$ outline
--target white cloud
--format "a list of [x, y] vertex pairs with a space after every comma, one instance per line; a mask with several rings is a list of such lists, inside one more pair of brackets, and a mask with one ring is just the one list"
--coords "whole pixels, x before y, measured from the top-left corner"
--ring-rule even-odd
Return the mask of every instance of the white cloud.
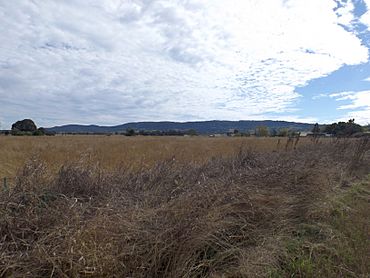
[[368, 10], [361, 16], [360, 21], [361, 23], [365, 25], [369, 28], [370, 28], [370, 0], [362, 0], [365, 4]]
[[344, 92], [331, 94], [330, 97], [334, 98], [337, 101], [344, 101], [348, 103], [339, 106], [338, 109], [341, 110], [352, 110], [347, 113], [341, 120], [347, 120], [355, 117], [356, 122], [364, 125], [370, 123], [370, 90], [365, 91], [353, 92]]
[[337, 24], [351, 25], [353, 18], [353, 5], [350, 0], [335, 12], [336, 3], [331, 0], [271, 0], [267, 1], [253, 0], [211, 0], [205, 1], [187, 0], [149, 0], [59, 1], [1, 1], [0, 6], [0, 95], [8, 122], [24, 117], [32, 117], [44, 125], [74, 122], [86, 123], [115, 124], [135, 120], [165, 120], [240, 119], [257, 118], [271, 112], [288, 112], [299, 95], [294, 87], [305, 85], [310, 80], [325, 76], [345, 65], [354, 65], [368, 61], [368, 50], [354, 32], [346, 30]]
[[355, 20], [356, 22], [356, 19], [354, 15], [354, 11], [355, 7], [352, 1], [348, 1], [340, 0], [338, 1], [340, 4], [342, 6], [337, 9], [336, 8], [336, 12], [339, 18], [338, 17], [338, 22], [341, 24], [351, 28]]
[[315, 95], [312, 97], [312, 100], [318, 100], [329, 97], [329, 95], [324, 93], [319, 94]]
[[278, 117], [270, 117], [271, 120], [275, 120], [277, 121], [279, 120], [284, 121], [288, 121], [300, 123], [311, 123], [313, 124], [320, 121], [319, 120], [317, 117], [308, 117], [290, 116], [280, 116]]

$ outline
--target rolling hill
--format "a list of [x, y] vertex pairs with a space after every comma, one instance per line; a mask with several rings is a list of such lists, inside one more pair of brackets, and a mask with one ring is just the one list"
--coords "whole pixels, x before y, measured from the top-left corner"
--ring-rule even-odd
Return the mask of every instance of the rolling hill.
[[312, 129], [313, 124], [282, 121], [273, 121], [269, 120], [261, 121], [244, 121], [208, 121], [186, 122], [140, 122], [126, 123], [121, 125], [113, 126], [85, 125], [80, 125], [74, 124], [51, 127], [46, 130], [57, 133], [119, 133], [124, 132], [128, 129], [151, 131], [156, 130], [160, 131], [179, 130], [187, 130], [194, 129], [200, 134], [206, 134], [225, 133], [232, 129], [236, 129], [240, 131], [249, 131], [261, 126], [265, 126], [271, 129], [276, 129], [287, 128], [299, 131], [307, 131]]

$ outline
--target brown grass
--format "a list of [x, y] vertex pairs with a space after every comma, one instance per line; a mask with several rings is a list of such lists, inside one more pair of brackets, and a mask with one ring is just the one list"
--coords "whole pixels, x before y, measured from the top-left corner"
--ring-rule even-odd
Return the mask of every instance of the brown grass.
[[[103, 162], [93, 163], [78, 159], [73, 159], [60, 168], [56, 174], [50, 171], [47, 156], [29, 161], [18, 174], [15, 184], [8, 190], [1, 190], [0, 197], [0, 277], [221, 277], [255, 277], [268, 276], [272, 269], [279, 269], [284, 266], [282, 262], [286, 241], [299, 225], [316, 217], [318, 204], [340, 186], [347, 186], [353, 178], [362, 177], [364, 172], [368, 171], [370, 143], [358, 140], [324, 141], [318, 144], [298, 144], [297, 149], [276, 151], [276, 141], [253, 151], [246, 144], [240, 149], [242, 139], [175, 138], [129, 139], [99, 137], [95, 140], [112, 140], [116, 145], [104, 147], [114, 156], [117, 149], [129, 149], [119, 145], [127, 139], [134, 144], [150, 145], [149, 149], [165, 145], [166, 140], [173, 151], [180, 145], [192, 147], [193, 154], [186, 148], [181, 159], [174, 160], [168, 151], [161, 161], [152, 166], [142, 163], [134, 171], [126, 166], [110, 171]], [[75, 145], [62, 145], [59, 140], [72, 140], [69, 138], [57, 138], [59, 149], [58, 154], [64, 157], [61, 150], [83, 150], [82, 146], [93, 145], [100, 151], [103, 147], [92, 141], [86, 145], [86, 138], [76, 138]], [[366, 275], [367, 268], [357, 268], [352, 265], [347, 268], [357, 275]], [[209, 153], [205, 162], [203, 153]], [[364, 155], [358, 155], [360, 147]], [[198, 147], [201, 154], [194, 153]], [[225, 155], [225, 148], [230, 152]]]
[[[157, 162], [174, 158], [183, 162], [198, 162], [203, 163], [213, 157], [226, 157], [232, 155], [241, 145], [260, 151], [272, 151], [278, 149], [285, 149], [287, 138], [231, 138], [185, 137], [136, 137], [114, 136], [66, 136], [44, 137], [10, 137], [0, 136], [0, 177], [14, 177], [17, 171], [28, 160], [36, 157], [46, 163], [49, 169], [56, 171], [64, 164], [82, 160], [100, 164], [102, 168], [112, 170], [123, 165], [139, 168], [143, 166], [152, 166]], [[308, 139], [301, 139], [300, 145], [313, 143]]]
[[353, 184], [350, 188], [337, 188], [321, 202], [316, 204], [312, 209], [311, 217], [304, 222], [297, 225], [292, 236], [288, 237], [286, 241], [286, 250], [281, 256], [280, 262], [279, 266], [271, 270], [270, 277], [370, 277], [370, 221], [369, 217], [370, 205], [370, 176], [362, 182]]

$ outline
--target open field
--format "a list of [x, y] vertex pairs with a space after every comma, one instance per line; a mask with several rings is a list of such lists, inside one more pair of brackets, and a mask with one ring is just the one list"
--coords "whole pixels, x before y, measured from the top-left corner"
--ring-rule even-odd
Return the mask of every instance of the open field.
[[[87, 162], [99, 163], [102, 168], [112, 170], [121, 166], [131, 167], [152, 166], [157, 162], [174, 158], [183, 162], [197, 162], [202, 163], [213, 157], [226, 157], [232, 155], [242, 146], [261, 151], [271, 151], [285, 148], [287, 138], [220, 138], [198, 137], [136, 137], [114, 136], [66, 136], [44, 137], [10, 137], [0, 136], [0, 177], [13, 177], [19, 168], [23, 166], [26, 161], [32, 158], [37, 158], [46, 163], [50, 169], [56, 170], [66, 163], [83, 160]], [[311, 144], [313, 140], [301, 138], [299, 144]]]
[[370, 273], [370, 221], [368, 215], [370, 208], [370, 141], [366, 139], [321, 140], [317, 143], [307, 138], [286, 148], [286, 139], [258, 138], [169, 138], [83, 137], [0, 138], [1, 173], [11, 176], [17, 174], [11, 186], [0, 191], [0, 277], [367, 277]]

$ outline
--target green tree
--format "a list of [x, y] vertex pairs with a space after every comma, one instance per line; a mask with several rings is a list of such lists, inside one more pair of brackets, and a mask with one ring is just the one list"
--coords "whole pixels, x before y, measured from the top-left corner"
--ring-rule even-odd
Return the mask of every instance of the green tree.
[[347, 137], [359, 132], [363, 132], [363, 127], [357, 124], [356, 124], [354, 119], [351, 119], [347, 122], [343, 122], [333, 123], [330, 125], [326, 126], [325, 131], [326, 132], [333, 135], [341, 137]]
[[17, 122], [12, 124], [11, 130], [11, 134], [15, 136], [32, 135], [33, 135], [34, 132], [37, 132], [37, 127], [35, 123], [30, 119], [23, 119], [25, 120], [17, 121]]
[[278, 132], [275, 128], [271, 130], [270, 135], [270, 136], [274, 137], [278, 136]]
[[130, 128], [129, 127], [126, 131], [126, 136], [135, 136], [135, 134], [136, 134], [134, 129]]
[[256, 128], [256, 136], [261, 137], [268, 137], [269, 135], [269, 131], [268, 127], [264, 126], [260, 126]]
[[42, 128], [39, 128], [35, 131], [32, 133], [32, 135], [37, 136], [42, 136], [46, 134], [46, 133], [45, 129], [41, 127]]
[[187, 134], [191, 136], [197, 136], [198, 134], [196, 130], [195, 129], [192, 129], [188, 130]]
[[280, 137], [287, 137], [289, 134], [289, 129], [287, 128], [281, 128], [280, 130], [279, 128], [278, 135]]

